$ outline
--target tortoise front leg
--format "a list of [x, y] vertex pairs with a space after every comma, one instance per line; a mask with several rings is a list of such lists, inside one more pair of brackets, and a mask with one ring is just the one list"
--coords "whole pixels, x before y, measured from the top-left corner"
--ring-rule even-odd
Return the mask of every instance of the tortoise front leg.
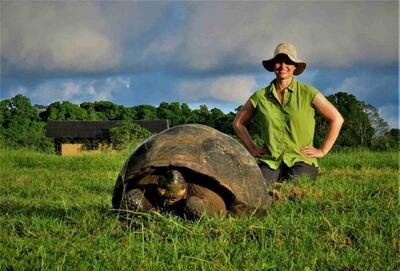
[[142, 190], [137, 188], [135, 188], [130, 190], [123, 194], [120, 206], [121, 211], [122, 210], [129, 210], [139, 212], [148, 212], [152, 210], [154, 208], [150, 201], [146, 198]]
[[186, 204], [184, 209], [186, 215], [194, 219], [199, 218], [204, 214], [215, 217], [218, 216], [225, 216], [227, 213], [226, 205], [222, 198], [216, 193], [211, 190], [204, 187], [192, 184], [189, 190], [189, 195], [186, 201]]

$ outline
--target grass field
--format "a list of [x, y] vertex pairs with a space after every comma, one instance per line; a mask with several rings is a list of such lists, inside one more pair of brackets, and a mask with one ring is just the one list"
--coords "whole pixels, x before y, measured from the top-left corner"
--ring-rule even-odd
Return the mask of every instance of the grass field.
[[[155, 214], [127, 222], [120, 221], [111, 207], [112, 190], [117, 175], [127, 157], [126, 152], [92, 156], [64, 157], [19, 150], [2, 150], [0, 156], [1, 199], [0, 204], [0, 270], [398, 270], [400, 266], [399, 217], [399, 153], [377, 153], [365, 151], [334, 153], [321, 160], [320, 175], [315, 185], [301, 179], [297, 185], [285, 184], [279, 191], [284, 197], [264, 219], [248, 218], [236, 218], [215, 219], [204, 217], [198, 221], [193, 222], [166, 215]], [[299, 192], [293, 197], [293, 190]]]

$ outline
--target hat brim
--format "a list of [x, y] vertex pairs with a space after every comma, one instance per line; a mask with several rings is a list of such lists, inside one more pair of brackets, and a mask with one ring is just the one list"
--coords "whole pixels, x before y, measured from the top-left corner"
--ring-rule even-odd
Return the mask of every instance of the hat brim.
[[[304, 61], [300, 61], [300, 60], [295, 61], [289, 56], [288, 56], [291, 61], [295, 63], [296, 63], [296, 69], [293, 74], [295, 75], [299, 75], [300, 74], [304, 71], [306, 67], [306, 63]], [[263, 60], [262, 63], [265, 69], [269, 71], [269, 72], [273, 72], [274, 71], [274, 67], [276, 55], [274, 57], [268, 60]]]

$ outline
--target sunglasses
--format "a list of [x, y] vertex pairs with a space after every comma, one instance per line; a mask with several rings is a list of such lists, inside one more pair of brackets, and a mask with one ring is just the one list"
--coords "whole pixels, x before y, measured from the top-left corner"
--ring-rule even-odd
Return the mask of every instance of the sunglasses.
[[291, 60], [290, 59], [289, 57], [284, 54], [279, 54], [281, 55], [277, 55], [274, 59], [274, 64], [277, 63], [284, 63], [288, 65], [296, 65], [296, 63]]

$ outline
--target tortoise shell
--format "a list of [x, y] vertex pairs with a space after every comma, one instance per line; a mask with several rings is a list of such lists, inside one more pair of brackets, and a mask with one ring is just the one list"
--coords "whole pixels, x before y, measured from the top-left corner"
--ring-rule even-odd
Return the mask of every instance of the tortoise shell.
[[259, 215], [264, 215], [272, 204], [272, 199], [267, 192], [262, 174], [255, 160], [249, 152], [233, 138], [213, 128], [204, 125], [194, 124], [187, 124], [170, 128], [148, 139], [139, 145], [128, 158], [117, 179], [112, 200], [114, 208], [118, 209], [121, 201], [122, 195], [128, 189], [125, 187], [144, 187], [157, 186], [157, 177], [163, 170], [173, 168], [180, 170], [184, 176], [187, 182], [197, 184], [211, 189], [222, 197], [226, 204], [228, 211], [234, 215], [250, 214], [254, 212]]

